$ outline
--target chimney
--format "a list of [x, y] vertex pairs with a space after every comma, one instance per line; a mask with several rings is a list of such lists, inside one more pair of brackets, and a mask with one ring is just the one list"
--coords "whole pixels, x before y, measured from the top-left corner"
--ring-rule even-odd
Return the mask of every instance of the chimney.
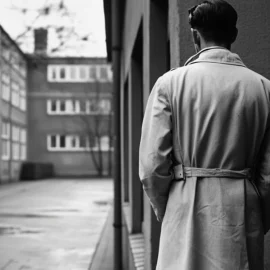
[[34, 30], [34, 53], [39, 54], [47, 54], [47, 48], [48, 34], [48, 30], [44, 28], [39, 28]]

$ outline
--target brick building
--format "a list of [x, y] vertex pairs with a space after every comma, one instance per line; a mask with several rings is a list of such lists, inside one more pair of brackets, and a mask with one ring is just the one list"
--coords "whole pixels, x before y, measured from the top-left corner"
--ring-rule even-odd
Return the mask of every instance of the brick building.
[[[120, 113], [121, 131], [121, 146], [119, 150], [121, 154], [122, 207], [114, 211], [123, 211], [123, 248], [119, 249], [122, 254], [123, 269], [135, 269], [146, 270], [155, 269], [158, 251], [160, 229], [160, 225], [157, 221], [148, 201], [142, 191], [138, 173], [138, 153], [142, 120], [145, 106], [150, 92], [158, 77], [170, 69], [175, 67], [182, 66], [189, 57], [194, 54], [194, 48], [192, 42], [187, 12], [189, 8], [201, 2], [196, 0], [126, 0], [110, 1], [104, 0], [107, 39], [108, 59], [112, 61], [112, 50], [114, 54], [114, 64], [117, 65], [120, 61], [120, 81], [121, 109]], [[269, 33], [270, 23], [270, 3], [263, 1], [250, 0], [248, 6], [244, 0], [227, 0], [238, 10], [239, 20], [238, 24], [239, 36], [232, 50], [240, 55], [247, 66], [270, 79], [270, 59], [269, 55], [270, 45], [270, 37]], [[270, 235], [268, 234], [265, 243], [265, 269], [270, 269], [269, 253], [270, 249]], [[112, 11], [121, 13], [114, 16], [121, 19], [119, 28], [115, 29], [117, 22], [112, 23]], [[113, 25], [114, 40], [120, 35], [121, 44], [116, 43], [112, 44], [112, 38], [111, 25]], [[116, 234], [116, 242], [120, 233]]]
[[52, 57], [46, 56], [46, 36], [47, 34], [45, 30], [39, 30], [35, 32], [35, 53], [28, 56], [28, 77], [29, 91], [28, 96], [29, 102], [29, 112], [28, 116], [29, 128], [28, 138], [30, 142], [28, 150], [28, 156], [30, 161], [44, 162], [52, 162], [54, 166], [56, 176], [80, 176], [101, 174], [106, 175], [111, 173], [111, 124], [112, 114], [111, 110], [112, 86], [112, 74], [110, 66], [105, 58]]
[[55, 176], [72, 176], [111, 175], [112, 152], [113, 148], [111, 147], [112, 117], [111, 103], [112, 95], [112, 71], [105, 58], [63, 57], [50, 57], [46, 54], [47, 46], [47, 33], [46, 29], [35, 30], [35, 53], [26, 56], [4, 30], [0, 26], [0, 87], [1, 91], [0, 108], [0, 122], [1, 136], [0, 151], [1, 155], [0, 170], [0, 183], [19, 180], [22, 161], [29, 161], [54, 164]]
[[16, 44], [4, 30], [1, 26], [0, 29], [0, 88], [1, 92], [0, 105], [0, 118], [1, 136], [0, 151], [1, 155], [0, 170], [0, 182], [14, 181], [18, 180], [20, 171], [21, 163], [27, 159], [27, 105], [26, 100], [27, 92], [27, 61], [26, 57]]

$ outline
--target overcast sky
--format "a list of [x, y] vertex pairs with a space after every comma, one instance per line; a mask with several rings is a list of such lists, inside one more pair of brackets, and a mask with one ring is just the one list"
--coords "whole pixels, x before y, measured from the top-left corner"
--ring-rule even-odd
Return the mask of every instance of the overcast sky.
[[[106, 56], [105, 33], [105, 27], [103, 7], [103, 0], [0, 0], [0, 23], [9, 35], [14, 39], [18, 38], [19, 34], [23, 36], [16, 40], [20, 41], [22, 50], [26, 52], [33, 52], [33, 28], [44, 27], [49, 28], [49, 46], [48, 50], [49, 54], [54, 48], [54, 54], [63, 56], [67, 55], [82, 56]], [[44, 15], [44, 7], [49, 7], [49, 11], [45, 9]], [[61, 1], [64, 4], [61, 7]]]

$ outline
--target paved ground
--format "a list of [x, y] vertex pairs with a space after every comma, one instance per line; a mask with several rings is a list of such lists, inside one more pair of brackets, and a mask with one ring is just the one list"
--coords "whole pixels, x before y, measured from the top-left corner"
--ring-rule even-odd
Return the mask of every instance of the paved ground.
[[84, 270], [88, 269], [90, 263], [110, 208], [112, 200], [112, 180], [94, 180], [50, 180], [34, 182], [23, 182], [5, 185], [0, 186], [0, 270], [24, 270], [28, 269], [37, 270]]

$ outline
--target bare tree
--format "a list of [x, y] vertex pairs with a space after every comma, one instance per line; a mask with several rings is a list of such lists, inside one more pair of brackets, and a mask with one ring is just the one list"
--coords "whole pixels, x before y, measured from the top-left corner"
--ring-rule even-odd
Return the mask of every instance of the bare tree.
[[[112, 152], [112, 121], [113, 113], [111, 109], [111, 103], [112, 97], [104, 99], [101, 95], [99, 87], [99, 83], [97, 81], [96, 86], [96, 90], [93, 97], [93, 93], [85, 93], [86, 104], [90, 107], [85, 109], [85, 113], [80, 113], [79, 118], [81, 123], [82, 131], [82, 136], [86, 138], [87, 142], [87, 146], [86, 151], [88, 151], [92, 160], [99, 177], [104, 175], [105, 165], [106, 159], [108, 159], [108, 169], [107, 174], [110, 175], [112, 174], [112, 166], [111, 162]], [[105, 156], [104, 152], [107, 152], [107, 156]]]
[[[54, 34], [56, 43], [54, 47], [50, 48], [48, 54], [55, 54], [65, 50], [71, 48], [75, 49], [74, 45], [71, 45], [70, 41], [74, 40], [78, 43], [82, 44], [90, 41], [92, 37], [92, 33], [86, 33], [80, 36], [75, 29], [75, 24], [76, 18], [74, 14], [69, 9], [64, 0], [52, 1], [48, 0], [44, 0], [43, 4], [40, 8], [34, 9], [27, 6], [26, 7], [27, 1], [24, 6], [17, 6], [13, 3], [9, 8], [15, 10], [25, 16], [25, 18], [28, 18], [30, 13], [36, 13], [35, 17], [30, 21], [25, 24], [25, 29], [14, 38], [14, 39], [19, 46], [23, 46], [29, 48], [29, 43], [33, 34], [33, 30], [37, 28], [42, 28], [46, 29]], [[52, 20], [53, 16], [56, 16], [60, 19], [56, 20]], [[28, 46], [24, 46], [27, 44]]]

